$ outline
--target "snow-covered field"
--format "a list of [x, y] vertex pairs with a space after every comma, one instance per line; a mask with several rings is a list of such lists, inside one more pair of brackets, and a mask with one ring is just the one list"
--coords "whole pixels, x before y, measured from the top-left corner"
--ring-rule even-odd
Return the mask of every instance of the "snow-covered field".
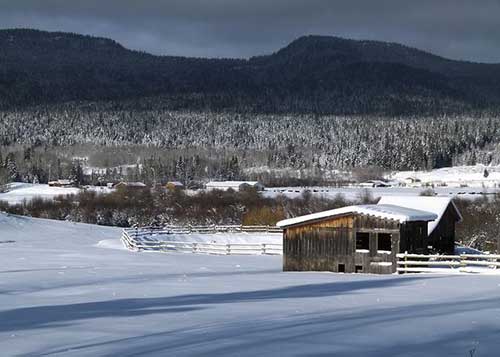
[[241, 233], [230, 234], [226, 233], [202, 234], [198, 233], [182, 234], [165, 234], [161, 235], [153, 234], [149, 237], [160, 241], [187, 242], [206, 243], [216, 243], [225, 244], [229, 243], [238, 244], [259, 244], [263, 243], [278, 244], [282, 244], [282, 233], [248, 233], [245, 232]]
[[53, 356], [272, 356], [469, 356], [469, 350], [476, 349], [475, 356], [497, 356], [500, 343], [500, 277], [476, 275], [430, 275], [380, 276], [321, 273], [282, 273], [280, 256], [216, 256], [183, 254], [133, 253], [123, 249], [119, 243], [120, 229], [0, 215], [0, 356]]
[[[472, 199], [476, 198], [482, 195], [491, 195], [500, 192], [500, 166], [493, 166], [476, 165], [472, 166], [460, 166], [430, 170], [431, 171], [402, 171], [389, 173], [386, 177], [394, 186], [392, 187], [364, 188], [360, 187], [343, 187], [339, 188], [331, 187], [289, 187], [267, 188], [264, 195], [271, 197], [281, 194], [291, 197], [296, 197], [302, 194], [305, 190], [310, 191], [314, 195], [320, 195], [332, 198], [339, 194], [350, 200], [355, 200], [367, 190], [375, 197], [401, 195], [415, 196], [431, 187], [438, 196], [458, 197]], [[405, 180], [409, 178], [420, 180], [414, 183], [406, 183]], [[485, 169], [487, 173], [485, 178]]]
[[[52, 199], [57, 196], [64, 195], [75, 194], [79, 193], [82, 189], [76, 188], [52, 187], [46, 184], [13, 183], [10, 183], [8, 192], [0, 193], [0, 201], [4, 201], [10, 204], [20, 204], [25, 200], [29, 201], [36, 197], [47, 199]], [[105, 193], [110, 192], [110, 189], [103, 187], [92, 187], [89, 189], [99, 192]]]
[[77, 188], [50, 187], [49, 185], [45, 184], [11, 183], [8, 192], [0, 193], [0, 200], [7, 202], [10, 204], [18, 204], [23, 202], [23, 200], [30, 200], [36, 197], [40, 197], [46, 199], [51, 199], [57, 196], [62, 195], [75, 194], [81, 191]]
[[[422, 187], [389, 187], [371, 188], [349, 187], [335, 188], [337, 187], [279, 187], [277, 188], [266, 188], [264, 195], [268, 197], [275, 197], [280, 194], [293, 198], [298, 197], [305, 191], [309, 191], [314, 195], [320, 195], [325, 197], [332, 198], [340, 194], [346, 199], [351, 200], [355, 200], [363, 196], [367, 190], [374, 198], [384, 196], [417, 196], [429, 188]], [[482, 188], [466, 187], [462, 188], [454, 187], [436, 187], [432, 190], [439, 196], [448, 197], [457, 197], [471, 199], [478, 198], [484, 195], [491, 195], [497, 192], [500, 192], [500, 188]]]
[[[476, 165], [472, 166], [459, 166], [436, 169], [428, 171], [407, 171], [395, 172], [387, 176], [388, 179], [402, 181], [409, 177], [418, 179], [423, 183], [436, 184], [434, 185], [445, 184], [448, 186], [455, 187], [467, 185], [468, 187], [479, 188], [487, 187], [492, 188], [498, 188], [500, 185], [500, 166], [493, 166]], [[486, 169], [487, 175], [484, 174]]]

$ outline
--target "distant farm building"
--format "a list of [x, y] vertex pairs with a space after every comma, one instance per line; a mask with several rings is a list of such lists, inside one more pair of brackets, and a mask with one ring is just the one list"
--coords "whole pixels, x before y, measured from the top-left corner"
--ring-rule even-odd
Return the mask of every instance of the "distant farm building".
[[246, 188], [254, 188], [258, 191], [263, 191], [265, 187], [261, 183], [257, 181], [213, 181], [206, 184], [206, 189], [209, 190], [216, 190], [214, 189], [225, 191], [231, 189], [235, 191], [240, 191]]
[[418, 187], [422, 186], [422, 183], [420, 179], [413, 177], [408, 177], [403, 180], [403, 185], [410, 187]]
[[59, 179], [61, 180], [49, 181], [48, 184], [51, 187], [73, 187], [75, 186], [75, 182], [73, 180], [65, 179]]
[[359, 187], [370, 188], [388, 187], [392, 186], [388, 183], [380, 180], [367, 180], [369, 181], [359, 183], [358, 185]]
[[115, 183], [114, 188], [119, 189], [143, 189], [147, 187], [146, 184], [145, 184], [141, 182], [120, 182], [116, 184]]
[[388, 274], [396, 272], [397, 264], [397, 254], [405, 252], [419, 254], [424, 254], [430, 251], [441, 253], [453, 253], [455, 224], [462, 217], [449, 198], [423, 197], [383, 197], [379, 204], [350, 206], [285, 220], [277, 223], [283, 230], [283, 271], [325, 271], [355, 273], [369, 273]]
[[168, 181], [165, 186], [168, 190], [183, 189], [184, 189], [184, 184], [178, 181]]

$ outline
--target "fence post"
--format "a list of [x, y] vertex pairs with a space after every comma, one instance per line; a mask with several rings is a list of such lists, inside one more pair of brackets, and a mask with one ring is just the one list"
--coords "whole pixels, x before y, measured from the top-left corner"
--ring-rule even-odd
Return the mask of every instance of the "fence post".
[[229, 255], [231, 254], [231, 248], [230, 244], [227, 244], [226, 254]]
[[405, 269], [404, 273], [407, 273], [408, 266], [407, 265], [408, 258], [407, 256], [408, 252], [406, 250], [405, 252], [404, 258], [405, 262], [405, 266], [404, 264]]
[[463, 252], [460, 256], [460, 267], [462, 270], [466, 268], [466, 257], [465, 257]]
[[265, 255], [266, 253], [266, 245], [264, 242], [262, 245], [262, 254]]
[[129, 249], [128, 244], [125, 237], [125, 230], [122, 230], [122, 234], [121, 239], [122, 244], [128, 249]]

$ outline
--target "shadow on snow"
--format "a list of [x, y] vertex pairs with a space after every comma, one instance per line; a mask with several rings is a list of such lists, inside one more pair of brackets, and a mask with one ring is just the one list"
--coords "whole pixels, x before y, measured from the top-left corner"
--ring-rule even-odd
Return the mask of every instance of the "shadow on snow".
[[11, 331], [40, 328], [69, 323], [81, 320], [108, 317], [125, 317], [189, 311], [200, 309], [207, 305], [267, 301], [287, 299], [313, 298], [335, 296], [352, 292], [352, 291], [388, 287], [403, 284], [411, 280], [426, 279], [431, 277], [408, 277], [402, 278], [375, 279], [303, 285], [264, 290], [223, 293], [184, 295], [160, 298], [134, 298], [60, 305], [37, 306], [0, 311], [0, 331]]

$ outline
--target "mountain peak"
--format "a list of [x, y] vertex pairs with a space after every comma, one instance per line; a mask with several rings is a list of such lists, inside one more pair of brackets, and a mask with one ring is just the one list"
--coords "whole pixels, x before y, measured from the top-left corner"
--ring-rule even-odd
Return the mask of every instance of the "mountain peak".
[[348, 39], [334, 36], [310, 35], [300, 37], [292, 42], [287, 46], [272, 55], [278, 57], [287, 57], [302, 58], [306, 60], [319, 57], [337, 62], [367, 62], [410, 63], [418, 66], [418, 61], [422, 61], [437, 60], [442, 61], [446, 59], [414, 48], [403, 45], [394, 43], [378, 41]]
[[0, 107], [4, 107], [81, 100], [126, 100], [154, 96], [165, 96], [171, 98], [174, 107], [193, 107], [197, 105], [213, 109], [256, 108], [265, 112], [312, 111], [326, 113], [411, 112], [440, 111], [444, 108], [485, 107], [500, 105], [500, 90], [497, 84], [500, 77], [500, 66], [453, 61], [402, 45], [382, 42], [353, 40], [338, 37], [313, 35], [303, 36], [271, 55], [253, 58], [248, 61], [241, 60], [190, 58], [156, 56], [126, 49], [113, 40], [77, 34], [24, 29], [0, 30], [0, 47], [2, 51], [2, 66], [0, 70]]
[[125, 48], [117, 42], [111, 39], [65, 32], [52, 32], [33, 29], [21, 28], [16, 29], [8, 29], [0, 30], [0, 43], [9, 46], [22, 47], [34, 49], [38, 47], [42, 47], [48, 50], [53, 50], [59, 48], [64, 48], [78, 46], [96, 49], [105, 49], [124, 50]]

